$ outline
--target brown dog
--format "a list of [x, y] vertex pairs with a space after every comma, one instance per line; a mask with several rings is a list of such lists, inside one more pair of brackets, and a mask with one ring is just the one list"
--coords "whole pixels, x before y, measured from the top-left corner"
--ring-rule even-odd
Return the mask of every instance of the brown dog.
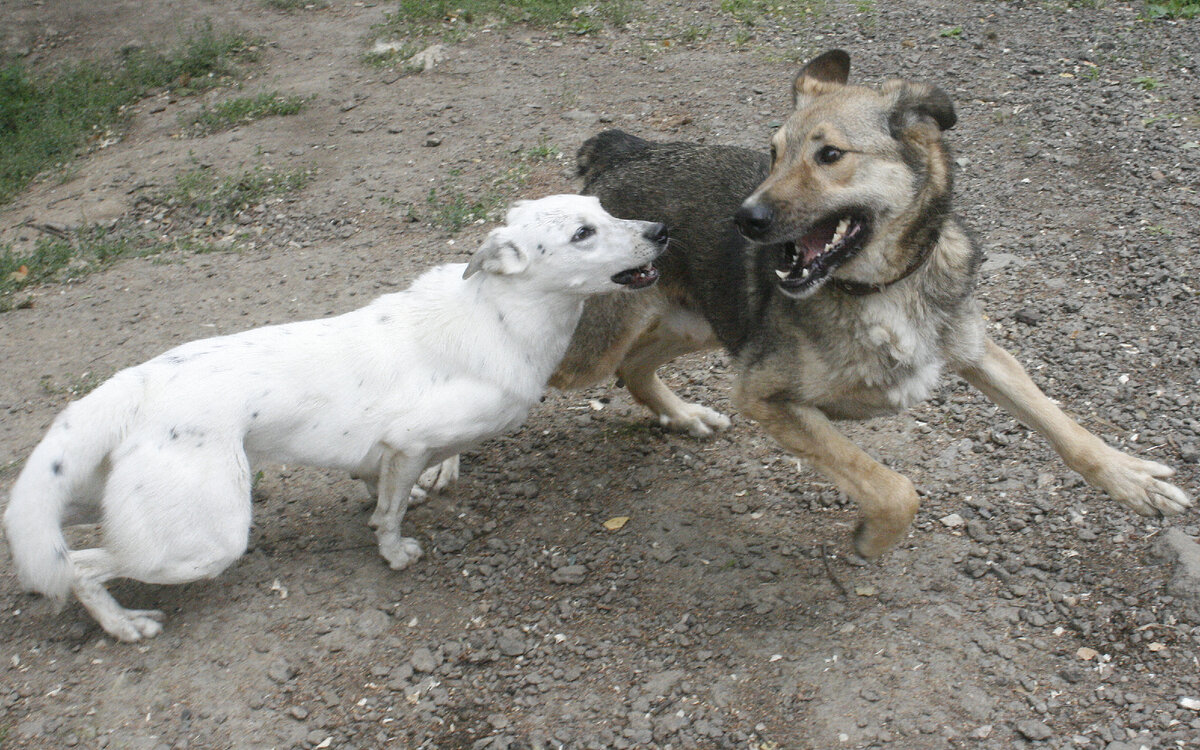
[[663, 424], [701, 436], [728, 425], [728, 419], [710, 409], [682, 401], [656, 377], [657, 367], [681, 354], [722, 345], [732, 354], [737, 371], [735, 403], [793, 454], [810, 463], [860, 506], [861, 520], [854, 539], [857, 553], [870, 558], [888, 549], [905, 533], [919, 505], [912, 482], [874, 460], [840, 433], [830, 419], [859, 419], [896, 412], [928, 398], [944, 367], [953, 370], [1050, 442], [1068, 466], [1131, 510], [1146, 515], [1178, 513], [1192, 504], [1187, 494], [1165, 480], [1174, 470], [1115, 450], [1074, 422], [1037, 388], [1017, 361], [987, 337], [973, 289], [981, 256], [950, 212], [951, 172], [942, 132], [955, 124], [954, 106], [942, 90], [923, 84], [892, 80], [877, 89], [848, 85], [849, 55], [834, 49], [809, 62], [793, 83], [795, 110], [772, 139], [771, 157], [739, 148], [651, 143], [618, 131], [605, 131], [586, 142], [579, 151], [579, 169], [585, 188], [616, 216], [664, 222], [673, 230], [670, 249], [657, 261], [662, 273], [659, 288], [643, 295], [592, 298], [552, 384], [561, 388], [584, 387], [617, 373], [637, 400], [655, 412]]

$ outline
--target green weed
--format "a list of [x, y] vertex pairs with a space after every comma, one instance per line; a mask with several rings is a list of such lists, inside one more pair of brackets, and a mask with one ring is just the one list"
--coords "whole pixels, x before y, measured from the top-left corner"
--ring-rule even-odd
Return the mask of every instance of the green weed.
[[1152, 20], [1157, 19], [1171, 20], [1182, 19], [1192, 19], [1200, 16], [1200, 3], [1195, 0], [1168, 0], [1164, 2], [1146, 2], [1143, 12], [1143, 18]]
[[264, 0], [264, 5], [270, 8], [283, 11], [324, 9], [330, 5], [326, 0]]
[[1153, 91], [1165, 85], [1152, 76], [1141, 76], [1133, 79], [1133, 82], [1146, 91]]
[[940, 29], [939, 33], [939, 37], [948, 38], [955, 38], [960, 37], [963, 33], [963, 29], [959, 26]]
[[636, 0], [611, 0], [584, 5], [575, 0], [401, 0], [394, 12], [386, 14], [384, 23], [375, 28], [386, 36], [400, 38], [431, 35], [443, 37], [457, 29], [476, 24], [493, 23], [502, 25], [520, 23], [546, 28], [562, 28], [580, 35], [594, 33], [606, 25], [620, 25], [626, 23], [634, 11]]
[[219, 173], [210, 168], [200, 167], [176, 176], [174, 187], [157, 197], [159, 201], [171, 207], [196, 216], [208, 216], [222, 220], [231, 218], [240, 211], [260, 203], [268, 197], [292, 192], [305, 186], [313, 174], [311, 169], [301, 167], [278, 172], [263, 164], [237, 173]]
[[824, 0], [722, 0], [720, 8], [743, 24], [750, 26], [757, 25], [765, 18], [777, 18], [786, 19], [809, 15], [815, 15], [821, 12], [825, 6]]
[[188, 123], [193, 134], [208, 134], [222, 131], [266, 117], [295, 115], [301, 111], [309, 99], [296, 95], [283, 95], [276, 91], [261, 93], [255, 96], [233, 98], [205, 108], [198, 114], [191, 118]]
[[216, 32], [209, 23], [195, 28], [189, 38], [176, 49], [166, 52], [137, 48], [125, 49], [118, 64], [87, 62], [64, 66], [45, 73], [34, 73], [23, 62], [0, 60], [0, 204], [9, 200], [41, 172], [64, 164], [88, 144], [96, 142], [125, 119], [127, 106], [142, 97], [152, 88], [169, 87], [189, 91], [213, 86], [235, 72], [235, 62], [253, 57], [253, 45], [245, 35]]

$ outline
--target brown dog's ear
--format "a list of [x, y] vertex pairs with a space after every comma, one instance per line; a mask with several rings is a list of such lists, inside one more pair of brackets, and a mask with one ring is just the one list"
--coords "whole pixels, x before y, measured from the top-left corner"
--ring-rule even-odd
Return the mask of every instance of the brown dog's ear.
[[793, 85], [793, 105], [798, 106], [803, 98], [815, 96], [832, 91], [847, 84], [850, 68], [850, 58], [848, 53], [838, 48], [823, 53], [807, 63], [796, 76]]
[[921, 121], [931, 121], [942, 131], [952, 128], [956, 124], [957, 118], [953, 103], [948, 95], [941, 89], [931, 85], [900, 80], [892, 80], [884, 84], [882, 91], [886, 94], [894, 94], [896, 98], [889, 116], [889, 127], [893, 137], [898, 137], [903, 130]]
[[520, 273], [529, 265], [528, 255], [513, 241], [505, 227], [498, 227], [489, 234], [482, 245], [474, 254], [464, 270], [463, 279], [468, 278], [481, 270], [498, 275], [506, 275]]

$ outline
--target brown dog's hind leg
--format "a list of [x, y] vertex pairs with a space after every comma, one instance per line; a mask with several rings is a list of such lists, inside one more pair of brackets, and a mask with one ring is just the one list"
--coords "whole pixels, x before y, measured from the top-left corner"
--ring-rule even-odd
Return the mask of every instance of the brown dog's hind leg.
[[1037, 387], [1017, 360], [988, 338], [979, 361], [959, 368], [959, 374], [993, 401], [1028, 426], [1044, 436], [1069, 467], [1080, 473], [1089, 484], [1104, 491], [1120, 503], [1141, 515], [1176, 514], [1191, 506], [1192, 500], [1179, 488], [1162, 479], [1174, 475], [1174, 470], [1162, 464], [1137, 458], [1111, 447], [1070, 418]]
[[882, 465], [841, 434], [820, 410], [778, 398], [758, 399], [739, 392], [737, 401], [742, 412], [759, 422], [786, 450], [805, 461], [831, 481], [859, 506], [860, 520], [854, 534], [854, 546], [857, 554], [869, 559], [878, 556], [896, 544], [906, 532], [919, 507], [919, 498], [910, 480]]
[[722, 430], [731, 426], [728, 417], [708, 407], [684, 401], [661, 381], [656, 372], [658, 367], [683, 354], [714, 348], [717, 344], [707, 326], [680, 324], [675, 321], [673, 316], [668, 316], [637, 339], [625, 355], [617, 370], [633, 398], [656, 414], [661, 425], [669, 429], [687, 433], [700, 438], [711, 436], [714, 430]]

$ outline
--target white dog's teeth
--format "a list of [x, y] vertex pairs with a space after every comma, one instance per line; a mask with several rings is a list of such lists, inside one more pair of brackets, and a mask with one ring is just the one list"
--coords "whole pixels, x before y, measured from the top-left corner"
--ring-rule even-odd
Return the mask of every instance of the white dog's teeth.
[[776, 268], [775, 272], [780, 279], [787, 279], [790, 275], [788, 271], [777, 269]]
[[808, 278], [810, 274], [810, 269], [806, 268], [804, 268], [803, 270], [802, 268], [801, 278]]

